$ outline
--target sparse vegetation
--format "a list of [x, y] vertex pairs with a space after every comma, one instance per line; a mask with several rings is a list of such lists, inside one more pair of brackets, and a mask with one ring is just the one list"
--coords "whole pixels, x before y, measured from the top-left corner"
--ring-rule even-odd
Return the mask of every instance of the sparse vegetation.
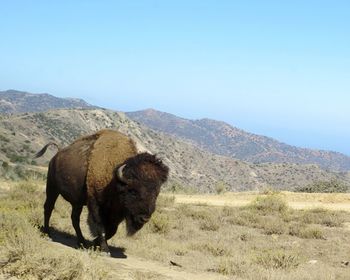
[[285, 202], [279, 195], [273, 194], [271, 195], [261, 196], [256, 199], [252, 204], [248, 206], [251, 210], [256, 211], [263, 214], [274, 213], [282, 213], [286, 212], [287, 208], [288, 208]]
[[261, 163], [253, 164], [216, 155], [177, 138], [154, 131], [140, 125], [128, 118], [123, 114], [112, 111], [92, 108], [87, 110], [77, 109], [62, 109], [36, 113], [29, 113], [20, 115], [3, 117], [0, 123], [0, 147], [1, 159], [8, 162], [18, 164], [45, 166], [57, 150], [51, 148], [43, 158], [33, 161], [33, 155], [41, 148], [43, 144], [52, 141], [58, 143], [61, 147], [70, 143], [78, 137], [89, 134], [97, 130], [107, 128], [117, 129], [121, 132], [130, 135], [150, 151], [159, 155], [170, 163], [171, 174], [169, 182], [165, 188], [175, 193], [193, 194], [198, 193], [223, 193], [231, 191], [243, 191], [251, 189], [269, 188], [282, 190], [309, 185], [316, 180], [327, 181], [336, 180], [345, 185], [350, 185], [350, 178], [344, 173], [335, 173], [321, 169], [315, 165], [299, 165], [287, 163]]
[[[350, 222], [349, 214], [322, 209], [302, 210], [294, 210], [289, 208], [280, 194], [274, 193], [260, 196], [249, 205], [242, 207], [218, 207], [203, 205], [186, 205], [176, 204], [174, 195], [160, 195], [157, 205], [157, 210], [148, 224], [133, 237], [126, 237], [123, 223], [116, 236], [110, 240], [110, 245], [127, 248], [125, 254], [159, 262], [166, 266], [172, 261], [182, 266], [182, 270], [204, 272], [241, 279], [279, 279], [283, 280], [296, 279], [347, 279], [349, 268], [341, 268], [341, 261], [350, 249], [350, 245], [344, 241], [350, 238], [350, 233], [342, 228], [343, 222]], [[21, 279], [25, 276], [35, 279], [110, 279], [119, 279], [117, 275], [110, 276], [111, 270], [100, 258], [98, 253], [91, 251], [79, 251], [53, 244], [47, 237], [41, 235], [37, 228], [42, 224], [43, 182], [23, 181], [12, 185], [11, 190], [4, 196], [0, 197], [0, 275], [14, 276]], [[70, 234], [74, 234], [70, 218], [70, 210], [65, 201], [59, 200], [53, 215], [52, 225], [55, 229]], [[135, 270], [124, 279], [163, 279], [161, 274]], [[309, 260], [316, 258], [319, 263], [313, 266], [308, 265]], [[121, 268], [115, 267], [119, 274]], [[82, 225], [83, 231], [88, 229]]]
[[16, 181], [23, 180], [42, 180], [46, 178], [46, 172], [33, 169], [32, 169], [25, 165], [9, 163], [5, 161], [0, 165], [0, 175], [3, 179]]
[[217, 194], [220, 194], [225, 192], [226, 190], [227, 192], [227, 187], [225, 183], [221, 181], [219, 181], [215, 186], [215, 190]]
[[332, 180], [330, 181], [320, 181], [307, 185], [303, 187], [299, 187], [295, 189], [296, 192], [317, 193], [342, 193], [349, 192], [350, 190], [350, 186], [336, 180]]
[[264, 250], [262, 251], [257, 253], [257, 255], [255, 259], [256, 263], [260, 264], [261, 265], [267, 269], [283, 269], [287, 270], [295, 268], [301, 263], [300, 258], [298, 254], [294, 254], [291, 252], [286, 252], [282, 250]]
[[148, 225], [148, 226], [153, 233], [162, 233], [160, 234], [168, 233], [170, 229], [170, 221], [168, 216], [162, 213], [156, 212], [152, 215], [152, 217]]
[[42, 210], [41, 203], [38, 205], [38, 197], [43, 198], [42, 189], [36, 184], [29, 182], [23, 182], [15, 185], [7, 197], [1, 198], [0, 209], [0, 223], [1, 227], [0, 234], [0, 250], [1, 254], [0, 268], [0, 272], [9, 277], [14, 276], [20, 279], [106, 279], [108, 273], [97, 259], [97, 255], [94, 251], [84, 252], [75, 251], [69, 252], [65, 251], [60, 248], [50, 245], [50, 241], [39, 233], [38, 226], [42, 224], [41, 214]]

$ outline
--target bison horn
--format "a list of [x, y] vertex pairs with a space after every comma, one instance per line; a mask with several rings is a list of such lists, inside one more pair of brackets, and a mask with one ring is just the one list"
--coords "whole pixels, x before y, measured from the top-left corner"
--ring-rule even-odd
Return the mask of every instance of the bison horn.
[[126, 179], [123, 177], [123, 169], [125, 168], [126, 164], [125, 164], [121, 166], [120, 166], [117, 171], [117, 176], [120, 181], [124, 183], [127, 183]]

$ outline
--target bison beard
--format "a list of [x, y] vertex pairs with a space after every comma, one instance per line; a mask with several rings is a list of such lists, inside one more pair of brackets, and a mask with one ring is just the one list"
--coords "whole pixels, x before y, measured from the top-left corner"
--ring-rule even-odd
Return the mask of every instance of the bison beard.
[[[84, 205], [88, 206], [89, 213], [88, 222], [91, 232], [96, 238], [94, 244], [106, 252], [110, 252], [106, 241], [116, 233], [119, 224], [125, 219], [126, 223], [128, 236], [135, 234], [150, 218], [155, 209], [155, 204], [162, 184], [167, 180], [169, 168], [153, 155], [146, 153], [138, 154], [134, 143], [126, 136], [118, 132], [110, 130], [102, 130], [92, 135], [80, 138], [67, 147], [61, 150], [51, 159], [48, 171], [46, 191], [46, 199], [44, 207], [44, 224], [43, 231], [49, 234], [49, 220], [57, 197], [61, 195], [72, 204], [72, 223], [77, 235], [78, 244], [85, 246], [86, 242], [83, 236], [79, 225], [81, 212]], [[50, 143], [37, 153], [39, 157], [44, 154], [48, 146], [55, 143]]]
[[126, 217], [126, 221], [127, 235], [130, 236], [134, 235], [135, 233], [143, 227], [144, 223], [137, 222], [133, 219], [131, 215], [127, 215]]

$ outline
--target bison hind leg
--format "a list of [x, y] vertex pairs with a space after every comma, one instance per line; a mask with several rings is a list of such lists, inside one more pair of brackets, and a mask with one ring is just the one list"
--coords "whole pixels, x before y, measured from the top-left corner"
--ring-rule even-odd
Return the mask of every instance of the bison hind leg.
[[49, 235], [50, 234], [49, 223], [52, 212], [54, 208], [54, 206], [59, 194], [56, 189], [53, 188], [48, 185], [47, 184], [46, 195], [46, 200], [44, 204], [44, 225], [42, 229], [40, 230], [44, 233]]
[[76, 233], [78, 243], [78, 247], [80, 247], [87, 248], [88, 246], [86, 241], [81, 231], [80, 224], [80, 217], [83, 207], [83, 205], [72, 205], [72, 210], [71, 217], [72, 223]]

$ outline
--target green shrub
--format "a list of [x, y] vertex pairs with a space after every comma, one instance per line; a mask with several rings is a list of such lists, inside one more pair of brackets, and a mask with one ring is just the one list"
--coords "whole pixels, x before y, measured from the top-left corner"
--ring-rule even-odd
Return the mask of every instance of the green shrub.
[[10, 141], [7, 137], [1, 134], [0, 135], [0, 142], [4, 142], [9, 143]]
[[2, 161], [2, 167], [6, 172], [9, 168], [9, 166], [8, 162], [4, 161], [3, 163]]

